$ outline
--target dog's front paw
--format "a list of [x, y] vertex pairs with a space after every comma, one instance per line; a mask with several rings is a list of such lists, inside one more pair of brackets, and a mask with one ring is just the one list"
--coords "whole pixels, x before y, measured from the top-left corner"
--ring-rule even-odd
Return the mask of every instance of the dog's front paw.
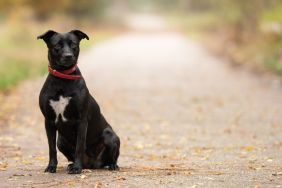
[[80, 174], [82, 170], [82, 167], [79, 165], [77, 165], [73, 163], [71, 164], [69, 164], [67, 170], [68, 168], [68, 174]]
[[119, 170], [119, 166], [116, 164], [110, 164], [109, 166], [109, 170]]
[[56, 170], [57, 166], [49, 165], [48, 165], [45, 170], [44, 172], [55, 173], [56, 173]]

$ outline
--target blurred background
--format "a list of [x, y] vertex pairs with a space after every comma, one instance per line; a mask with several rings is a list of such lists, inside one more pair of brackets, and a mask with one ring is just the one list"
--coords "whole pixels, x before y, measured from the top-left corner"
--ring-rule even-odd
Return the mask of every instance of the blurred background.
[[[282, 171], [282, 105], [277, 101], [282, 101], [281, 89], [282, 83], [282, 0], [43, 0], [0, 0], [0, 183], [0, 187], [122, 187], [130, 186], [183, 187], [281, 187]], [[42, 173], [48, 161], [48, 150], [42, 115], [38, 107], [38, 95], [47, 73], [47, 49], [43, 40], [36, 40], [37, 36], [50, 29], [60, 32], [67, 32], [73, 29], [80, 29], [89, 35], [90, 40], [81, 40], [81, 54], [79, 64], [89, 90], [101, 107], [103, 113], [121, 139], [121, 155], [119, 161], [121, 170], [118, 174], [105, 171], [86, 171], [80, 176], [66, 176], [67, 161], [60, 153], [57, 177]]]
[[82, 48], [86, 48], [126, 31], [134, 25], [135, 30], [142, 30], [147, 26], [150, 30], [150, 21], [153, 28], [159, 23], [151, 20], [160, 19], [168, 26], [163, 28], [159, 25], [158, 30], [174, 30], [182, 33], [189, 38], [199, 41], [219, 55], [229, 59], [237, 65], [244, 65], [252, 67], [257, 70], [269, 71], [282, 76], [282, 0], [250, 0], [246, 1], [230, 0], [156, 0], [152, 1], [146, 0], [83, 0], [79, 1], [71, 0], [12, 0], [0, 0], [0, 71], [1, 75], [0, 84], [0, 90], [7, 91], [21, 80], [40, 75], [46, 73], [46, 62], [42, 62], [42, 55], [46, 55], [45, 44], [36, 40], [36, 36], [50, 29], [61, 31], [67, 31], [77, 27], [92, 36], [90, 42], [82, 43]]

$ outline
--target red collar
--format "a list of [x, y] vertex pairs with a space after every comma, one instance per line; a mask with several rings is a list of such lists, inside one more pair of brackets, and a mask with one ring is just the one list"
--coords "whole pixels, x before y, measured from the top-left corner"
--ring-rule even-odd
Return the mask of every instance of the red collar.
[[72, 73], [76, 70], [77, 66], [76, 63], [73, 67], [67, 70], [62, 71], [60, 72], [54, 69], [52, 69], [50, 65], [49, 65], [48, 69], [49, 73], [57, 77], [65, 79], [74, 80], [78, 80], [82, 78], [80, 75], [69, 75]]

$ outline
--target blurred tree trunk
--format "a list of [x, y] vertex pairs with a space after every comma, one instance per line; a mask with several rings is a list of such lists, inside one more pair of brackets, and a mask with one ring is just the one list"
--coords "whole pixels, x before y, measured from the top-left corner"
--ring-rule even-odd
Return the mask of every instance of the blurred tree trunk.
[[[233, 41], [239, 44], [249, 40], [254, 37], [256, 37], [259, 33], [259, 22], [262, 14], [263, 6], [263, 2], [266, 0], [256, 0], [238, 1], [232, 0], [232, 3], [234, 3], [234, 8], [236, 8], [238, 13], [238, 17], [237, 18], [231, 26], [231, 36]], [[228, 8], [228, 2], [225, 6], [227, 6], [226, 8]]]
[[263, 0], [248, 0], [246, 1], [236, 1], [239, 5], [241, 11], [242, 27], [245, 28], [243, 29], [251, 32], [254, 34], [258, 32], [259, 22], [260, 17], [262, 12], [262, 8]]

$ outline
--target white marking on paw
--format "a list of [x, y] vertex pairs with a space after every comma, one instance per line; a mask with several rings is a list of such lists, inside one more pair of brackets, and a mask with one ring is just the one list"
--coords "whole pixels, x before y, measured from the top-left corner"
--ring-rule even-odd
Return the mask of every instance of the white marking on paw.
[[71, 98], [72, 97], [66, 97], [60, 96], [58, 101], [55, 101], [51, 99], [50, 101], [50, 105], [53, 109], [56, 115], [55, 123], [59, 122], [58, 121], [59, 115], [61, 115], [63, 123], [64, 122], [68, 121], [67, 120], [64, 116], [64, 112], [67, 105], [68, 105]]

